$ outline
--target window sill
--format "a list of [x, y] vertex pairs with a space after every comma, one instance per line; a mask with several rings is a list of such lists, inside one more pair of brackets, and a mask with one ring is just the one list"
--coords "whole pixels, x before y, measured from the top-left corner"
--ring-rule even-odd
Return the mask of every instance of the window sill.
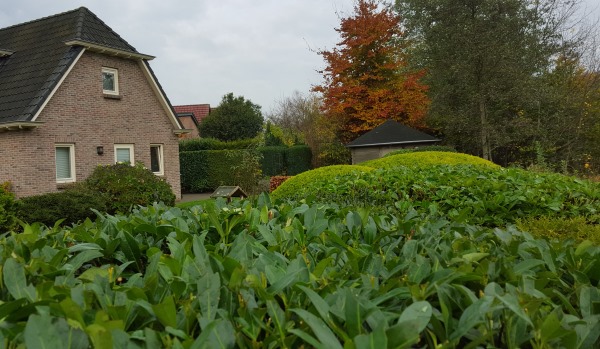
[[103, 96], [106, 99], [112, 99], [119, 100], [123, 97], [120, 95], [116, 95], [104, 93]]
[[69, 182], [57, 182], [56, 187], [59, 190], [69, 189], [75, 185], [75, 181], [71, 181]]

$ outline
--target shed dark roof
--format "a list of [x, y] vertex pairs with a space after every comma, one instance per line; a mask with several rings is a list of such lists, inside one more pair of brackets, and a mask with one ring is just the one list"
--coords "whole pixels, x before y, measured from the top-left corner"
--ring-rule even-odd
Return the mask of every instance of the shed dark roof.
[[427, 134], [401, 124], [393, 120], [389, 120], [359, 137], [346, 145], [350, 148], [355, 147], [361, 147], [404, 144], [415, 143], [432, 143], [439, 142], [440, 140]]
[[0, 29], [0, 48], [13, 53], [9, 55], [0, 55], [0, 123], [31, 121], [34, 116], [68, 69], [81, 50], [81, 46], [69, 46], [64, 42], [76, 40], [132, 53], [138, 53], [134, 47], [130, 45], [94, 14], [85, 7], [81, 7], [75, 10]]

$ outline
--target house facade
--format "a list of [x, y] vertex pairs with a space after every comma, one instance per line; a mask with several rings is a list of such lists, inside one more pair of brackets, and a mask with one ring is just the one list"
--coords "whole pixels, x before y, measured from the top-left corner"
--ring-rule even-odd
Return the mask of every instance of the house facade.
[[197, 138], [200, 136], [199, 131], [199, 125], [202, 120], [210, 114], [211, 109], [209, 104], [194, 104], [190, 105], [181, 105], [173, 106], [177, 116], [181, 124], [187, 129], [193, 130], [189, 133], [182, 137], [188, 139], [191, 138]]
[[366, 161], [379, 158], [395, 150], [409, 148], [416, 148], [424, 146], [429, 146], [438, 144], [440, 140], [427, 134], [404, 125], [392, 120], [388, 120], [375, 128], [352, 141], [345, 146], [350, 149], [352, 158], [352, 163], [357, 164]]
[[99, 165], [106, 165], [118, 162], [140, 162], [170, 184], [177, 198], [181, 198], [178, 143], [180, 136], [188, 131], [181, 125], [148, 63], [153, 57], [138, 52], [90, 11], [83, 8], [0, 30], [0, 46], [5, 54], [0, 59], [0, 181], [9, 181], [17, 198], [61, 190], [71, 183], [82, 181]]

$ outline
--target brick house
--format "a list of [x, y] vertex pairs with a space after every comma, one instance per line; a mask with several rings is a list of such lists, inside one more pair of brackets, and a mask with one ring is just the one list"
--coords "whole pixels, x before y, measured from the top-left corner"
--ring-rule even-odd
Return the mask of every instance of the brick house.
[[370, 131], [362, 135], [345, 146], [350, 149], [352, 158], [352, 164], [357, 164], [369, 160], [380, 158], [392, 151], [405, 148], [414, 148], [435, 145], [441, 141], [441, 140], [422, 132], [399, 123], [393, 120], [388, 120]]
[[177, 198], [181, 197], [180, 185], [178, 139], [183, 134], [189, 132], [179, 122], [171, 105], [148, 63], [154, 57], [140, 53], [84, 6], [75, 10], [0, 29], [0, 178], [0, 182], [9, 181], [17, 197], [21, 197], [57, 191], [71, 183], [84, 180], [96, 166], [110, 164], [121, 161], [140, 162], [170, 183]]
[[176, 114], [181, 124], [187, 129], [191, 129], [192, 131], [184, 136], [184, 138], [196, 138], [200, 137], [198, 128], [200, 123], [205, 117], [209, 115], [211, 109], [209, 104], [194, 104], [190, 105], [181, 105], [173, 106]]

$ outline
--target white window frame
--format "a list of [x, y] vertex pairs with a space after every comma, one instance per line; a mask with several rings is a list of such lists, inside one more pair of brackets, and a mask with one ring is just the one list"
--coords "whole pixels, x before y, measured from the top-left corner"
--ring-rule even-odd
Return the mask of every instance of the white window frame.
[[164, 150], [163, 144], [150, 144], [150, 169], [152, 166], [152, 148], [156, 147], [157, 149], [158, 147], [158, 154], [159, 160], [158, 158], [159, 171], [153, 171], [154, 174], [160, 176], [164, 175], [164, 153], [163, 148]]
[[[55, 175], [57, 183], [72, 183], [76, 181], [75, 162], [75, 145], [67, 143], [56, 143], [55, 146]], [[68, 148], [69, 150], [70, 171], [71, 177], [67, 178], [58, 178], [57, 171], [57, 165], [56, 152], [57, 148]]]
[[134, 144], [114, 144], [114, 162], [118, 164], [117, 155], [117, 150], [120, 149], [129, 149], [130, 157], [130, 163], [133, 167], [135, 165], [134, 150]]
[[102, 78], [105, 78], [103, 77], [105, 73], [110, 74], [112, 74], [114, 78], [114, 90], [108, 90], [104, 89], [104, 85], [102, 81], [103, 94], [107, 94], [114, 95], [119, 95], [119, 85], [118, 70], [113, 68], [103, 67], [102, 70]]

